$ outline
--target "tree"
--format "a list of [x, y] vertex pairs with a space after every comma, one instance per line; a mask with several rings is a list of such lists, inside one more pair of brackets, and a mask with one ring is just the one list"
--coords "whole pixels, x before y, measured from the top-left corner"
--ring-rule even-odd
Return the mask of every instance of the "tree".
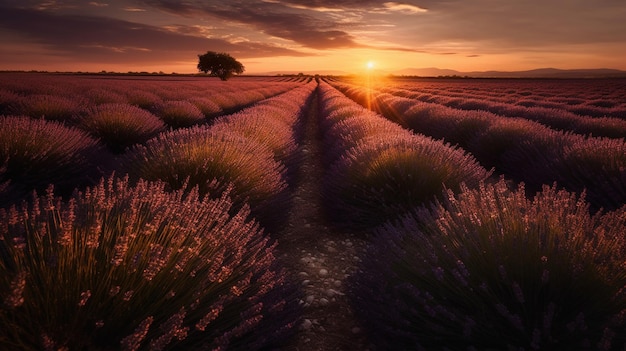
[[232, 74], [239, 74], [243, 73], [245, 69], [243, 65], [227, 53], [218, 53], [210, 51], [202, 55], [198, 55], [199, 61], [197, 66], [198, 70], [204, 72], [205, 74], [209, 72], [211, 76], [216, 76], [225, 81], [234, 75]]

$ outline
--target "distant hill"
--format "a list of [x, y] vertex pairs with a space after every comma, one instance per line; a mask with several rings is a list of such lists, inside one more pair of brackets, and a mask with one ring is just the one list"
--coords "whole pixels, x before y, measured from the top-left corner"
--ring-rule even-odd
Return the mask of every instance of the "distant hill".
[[392, 72], [393, 75], [416, 76], [428, 77], [449, 76], [453, 76], [466, 75], [463, 73], [455, 70], [430, 67], [431, 68], [407, 68], [400, 70]]
[[336, 76], [348, 75], [349, 73], [344, 71], [338, 70], [320, 70], [318, 71], [274, 71], [263, 73], [265, 75], [297, 75], [301, 73], [305, 75], [338, 75]]
[[621, 77], [626, 78], [626, 71], [611, 69], [566, 69], [544, 68], [522, 71], [481, 71], [463, 72], [449, 69], [429, 68], [409, 68], [392, 72], [393, 75], [414, 76], [430, 77], [449, 76], [454, 76], [506, 78], [591, 78], [614, 77]]
[[[395, 71], [376, 71], [377, 74], [387, 75], [390, 74], [397, 76], [441, 77], [452, 76], [482, 78], [600, 78], [613, 77], [626, 78], [626, 71], [614, 69], [568, 69], [542, 68], [530, 70], [518, 71], [476, 71], [466, 72], [449, 69], [444, 69], [432, 67], [426, 68], [407, 68]], [[300, 71], [285, 70], [259, 73], [258, 74], [275, 76], [280, 75], [296, 75], [301, 73], [305, 75], [330, 75], [341, 76], [350, 75], [350, 72], [338, 70]]]

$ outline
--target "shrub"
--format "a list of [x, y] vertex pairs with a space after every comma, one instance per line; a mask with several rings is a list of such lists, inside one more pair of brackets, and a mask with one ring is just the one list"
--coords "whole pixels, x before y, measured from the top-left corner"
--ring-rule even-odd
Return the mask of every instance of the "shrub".
[[202, 97], [197, 97], [187, 100], [196, 106], [204, 115], [207, 118], [213, 118], [222, 114], [222, 108], [210, 99], [211, 98]]
[[132, 105], [134, 105], [147, 110], [152, 110], [158, 105], [163, 102], [161, 98], [155, 94], [151, 92], [143, 90], [129, 90], [125, 92], [127, 98], [127, 102]]
[[215, 103], [226, 113], [231, 113], [238, 109], [239, 103], [236, 98], [236, 93], [226, 92], [222, 93], [211, 94], [209, 98]]
[[626, 203], [626, 142], [622, 139], [598, 138], [579, 138], [578, 142], [574, 142], [565, 147], [561, 158], [553, 161], [553, 171], [557, 182], [568, 190], [576, 192], [586, 191], [589, 201], [595, 210], [602, 208], [609, 210], [618, 208]]
[[301, 138], [303, 131], [303, 124], [302, 111], [307, 106], [315, 88], [315, 84], [307, 84], [280, 95], [257, 103], [234, 114], [218, 118], [210, 129], [237, 133], [254, 142], [267, 146], [274, 155], [274, 159], [285, 166], [284, 179], [290, 181], [296, 178], [296, 165], [301, 155], [298, 152], [297, 141]]
[[249, 203], [253, 214], [267, 227], [277, 218], [282, 219], [284, 214], [280, 209], [287, 205], [284, 198], [287, 185], [283, 178], [284, 166], [275, 160], [272, 152], [265, 146], [244, 137], [237, 133], [203, 127], [194, 127], [160, 134], [143, 145], [137, 145], [129, 150], [121, 159], [121, 173], [129, 173], [132, 179], [163, 180], [173, 189], [190, 188], [198, 186], [201, 196], [208, 193], [217, 195], [225, 190], [225, 185], [231, 183], [235, 186], [231, 195], [237, 206]]
[[453, 144], [458, 144], [466, 149], [484, 130], [488, 130], [497, 118], [497, 117], [487, 112], [479, 111], [459, 111], [449, 110], [454, 115], [449, 126], [443, 125], [437, 126], [439, 134], [447, 141]]
[[126, 102], [126, 97], [110, 89], [102, 88], [93, 88], [86, 91], [85, 95], [91, 102], [93, 104], [100, 105], [98, 104], [113, 103], [122, 104]]
[[237, 102], [241, 105], [249, 105], [255, 102], [260, 101], [265, 99], [265, 95], [255, 89], [253, 90], [240, 91], [235, 97]]
[[417, 101], [407, 98], [400, 97], [385, 93], [377, 93], [372, 103], [375, 107], [376, 111], [385, 116], [389, 119], [401, 125], [407, 125], [404, 116], [408, 110], [414, 107]]
[[501, 169], [504, 161], [504, 155], [509, 151], [517, 147], [522, 142], [526, 142], [530, 144], [541, 141], [540, 132], [544, 131], [548, 128], [540, 124], [520, 118], [516, 119], [499, 119], [490, 124], [488, 129], [485, 130], [474, 139], [467, 147], [480, 162], [488, 167], [496, 167], [496, 169]]
[[459, 114], [453, 113], [453, 110], [444, 106], [431, 103], [427, 103], [416, 101], [415, 102], [414, 106], [406, 111], [403, 117], [404, 125], [414, 131], [420, 133], [431, 136], [435, 138], [442, 139], [450, 130], [448, 129], [456, 123], [457, 118], [454, 118]]
[[324, 132], [331, 129], [335, 124], [357, 115], [370, 115], [373, 113], [354, 103], [347, 104], [349, 103], [343, 99], [347, 98], [344, 96], [340, 101], [339, 98], [333, 98], [324, 102], [327, 107], [322, 108], [326, 113], [320, 123], [320, 129]]
[[618, 118], [604, 117], [591, 118], [587, 117], [585, 118], [580, 118], [577, 122], [576, 127], [574, 131], [579, 133], [592, 135], [597, 137], [600, 136], [612, 138], [626, 138], [626, 120]]
[[350, 278], [348, 290], [356, 311], [372, 339], [381, 349], [520, 350], [621, 350], [624, 346], [624, 319], [626, 274], [623, 268], [625, 249], [623, 233], [626, 229], [626, 215], [591, 216], [585, 200], [567, 192], [546, 187], [531, 200], [526, 199], [524, 188], [509, 191], [502, 180], [494, 185], [484, 185], [476, 190], [464, 189], [457, 197], [449, 190], [445, 200], [428, 210], [416, 210], [401, 221], [379, 228], [358, 272]]
[[[6, 164], [8, 162], [3, 162], [4, 166], [0, 166], [0, 208], [8, 206], [12, 203], [14, 198], [18, 197], [21, 192], [17, 191], [11, 182], [5, 175], [7, 169]], [[15, 195], [16, 192], [18, 195]]]
[[14, 104], [12, 114], [17, 115], [26, 115], [35, 118], [42, 118], [48, 120], [58, 121], [68, 123], [72, 123], [84, 113], [84, 107], [85, 103], [78, 99], [71, 99], [67, 97], [54, 95], [40, 94], [20, 97], [19, 101]]
[[0, 88], [0, 115], [9, 114], [15, 109], [15, 105], [20, 102], [21, 98], [20, 96], [12, 92], [12, 91]]
[[222, 130], [226, 132], [233, 132], [238, 133], [245, 137], [258, 143], [267, 146], [274, 155], [276, 160], [285, 164], [291, 164], [297, 147], [294, 138], [293, 131], [290, 126], [271, 116], [263, 114], [264, 111], [257, 111], [256, 109], [250, 113], [245, 113], [230, 115], [228, 117], [219, 119], [212, 127], [213, 130]]
[[5, 167], [5, 172], [0, 177], [0, 183], [10, 180], [13, 185], [20, 187], [25, 191], [37, 190], [42, 191], [46, 189], [49, 184], [55, 184], [60, 193], [68, 195], [75, 187], [90, 184], [101, 176], [100, 171], [96, 166], [96, 157], [99, 164], [107, 164], [107, 153], [98, 142], [83, 131], [72, 127], [67, 127], [57, 122], [42, 120], [36, 120], [26, 116], [0, 116], [0, 168]]
[[445, 187], [456, 189], [463, 183], [474, 186], [491, 175], [476, 162], [474, 158], [462, 150], [422, 136], [412, 135], [381, 135], [365, 139], [357, 146], [349, 150], [331, 166], [325, 178], [325, 194], [331, 216], [339, 223], [356, 228], [370, 228], [402, 214], [415, 206], [433, 201]]
[[263, 236], [258, 224], [247, 219], [249, 212], [245, 209], [232, 214], [228, 191], [221, 198], [200, 200], [196, 191], [167, 193], [164, 184], [140, 181], [136, 187], [129, 187], [127, 180], [110, 179], [83, 193], [78, 192], [67, 202], [61, 202], [51, 194], [34, 198], [32, 206], [0, 210], [0, 253], [0, 343], [3, 349], [35, 350], [50, 349], [149, 350], [174, 349], [228, 349], [249, 350], [260, 349], [287, 337], [300, 317], [294, 290], [284, 271], [276, 267], [275, 245]]
[[562, 134], [546, 128], [537, 130], [530, 139], [520, 140], [518, 144], [510, 148], [501, 155], [500, 160], [500, 171], [512, 180], [525, 183], [525, 187], [528, 193], [540, 192], [544, 185], [554, 183], [558, 178], [557, 171], [554, 166], [562, 161], [564, 149], [575, 140], [583, 137], [572, 134]]
[[180, 100], [182, 101], [166, 101], [155, 107], [155, 114], [160, 118], [168, 125], [174, 128], [188, 127], [197, 124], [204, 122], [205, 116], [197, 106], [188, 101]]
[[101, 139], [113, 153], [121, 153], [129, 146], [139, 143], [143, 143], [160, 132], [165, 130], [165, 126], [161, 120], [149, 112], [138, 107], [126, 104], [102, 104], [91, 109], [87, 116], [81, 120], [80, 126], [94, 136]]
[[361, 111], [361, 114], [357, 113], [351, 117], [347, 117], [335, 123], [324, 135], [324, 141], [326, 158], [326, 162], [330, 164], [334, 163], [336, 159], [350, 149], [359, 145], [363, 139], [376, 136], [382, 139], [392, 139], [400, 135], [408, 135], [410, 132], [390, 121], [383, 119], [368, 112]]

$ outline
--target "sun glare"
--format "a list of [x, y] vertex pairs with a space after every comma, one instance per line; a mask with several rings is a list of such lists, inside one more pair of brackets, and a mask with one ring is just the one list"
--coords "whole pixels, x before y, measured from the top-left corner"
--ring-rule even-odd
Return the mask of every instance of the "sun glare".
[[370, 70], [374, 68], [375, 64], [373, 61], [368, 61], [366, 65], [367, 69]]

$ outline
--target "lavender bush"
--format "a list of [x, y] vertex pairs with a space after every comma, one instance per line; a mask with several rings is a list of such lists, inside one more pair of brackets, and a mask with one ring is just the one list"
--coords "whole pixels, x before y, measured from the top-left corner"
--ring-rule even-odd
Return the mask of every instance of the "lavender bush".
[[211, 119], [222, 114], [223, 113], [221, 107], [209, 98], [205, 97], [194, 97], [187, 100], [193, 104], [204, 114], [205, 118]]
[[579, 192], [586, 191], [588, 198], [594, 209], [603, 208], [607, 210], [617, 209], [626, 203], [626, 142], [622, 139], [598, 138], [581, 138], [574, 138], [574, 142], [564, 148], [563, 156], [552, 161], [552, 171], [558, 183], [571, 191]]
[[284, 164], [292, 162], [297, 146], [294, 139], [294, 133], [291, 127], [270, 115], [266, 115], [261, 111], [255, 111], [251, 113], [242, 113], [239, 117], [237, 114], [231, 115], [226, 118], [219, 119], [213, 124], [212, 129], [238, 133], [245, 137], [258, 143], [267, 146], [274, 155], [275, 160]]
[[21, 96], [9, 90], [0, 88], [0, 115], [9, 114], [15, 109], [15, 105], [19, 103], [21, 99]]
[[133, 105], [125, 104], [103, 104], [92, 108], [85, 118], [81, 119], [80, 126], [94, 136], [100, 139], [113, 153], [121, 153], [128, 147], [135, 144], [145, 142], [149, 139], [165, 129], [165, 125], [160, 119], [149, 112]]
[[239, 107], [239, 103], [236, 98], [235, 93], [227, 92], [221, 93], [213, 94], [209, 97], [215, 103], [226, 113], [231, 113], [235, 111]]
[[84, 93], [85, 97], [88, 98], [91, 103], [97, 105], [111, 103], [121, 104], [126, 103], [126, 97], [123, 95], [111, 89], [111, 87], [107, 88], [95, 88], [95, 87], [88, 90]]
[[238, 133], [245, 137], [268, 147], [274, 154], [276, 160], [284, 164], [288, 170], [293, 170], [298, 160], [297, 147], [297, 141], [301, 138], [303, 131], [303, 125], [302, 112], [308, 104], [315, 86], [314, 84], [308, 84], [260, 102], [237, 113], [218, 118], [213, 125], [212, 129], [221, 129]]
[[502, 180], [494, 185], [486, 184], [475, 190], [464, 188], [458, 196], [447, 190], [446, 198], [430, 209], [417, 209], [400, 221], [379, 228], [358, 272], [350, 280], [348, 291], [356, 311], [372, 339], [382, 349], [434, 350], [622, 350], [625, 344], [626, 273], [623, 268], [626, 250], [623, 234], [626, 230], [626, 211], [590, 216], [588, 204], [584, 200], [568, 192], [546, 187], [531, 200], [527, 199], [523, 186], [511, 191]]
[[355, 228], [371, 228], [402, 214], [417, 205], [428, 203], [436, 198], [445, 187], [456, 189], [463, 183], [474, 186], [491, 175], [473, 157], [462, 150], [422, 136], [397, 136], [383, 135], [367, 138], [339, 158], [329, 169], [325, 178], [325, 188], [324, 195], [327, 201], [328, 211], [333, 219], [339, 223]]
[[171, 100], [158, 104], [154, 109], [156, 115], [160, 118], [168, 125], [173, 128], [189, 127], [201, 123], [205, 121], [205, 116], [199, 108], [194, 104], [188, 101], [182, 100]]
[[42, 118], [48, 120], [63, 122], [71, 124], [85, 112], [84, 108], [85, 104], [80, 98], [70, 98], [57, 95], [41, 94], [36, 95], [22, 96], [13, 106], [11, 114], [16, 115], [26, 115], [35, 118]]
[[[0, 116], [0, 168], [6, 169], [0, 177], [0, 183], [10, 180], [12, 185], [22, 188], [26, 192], [33, 190], [43, 191], [51, 184], [55, 184], [61, 194], [68, 195], [76, 186], [94, 183], [101, 175], [98, 165], [107, 165], [108, 155], [100, 143], [81, 130], [71, 127], [67, 127], [57, 122], [42, 120], [38, 120], [25, 116]], [[5, 199], [8, 203], [15, 199]]]
[[231, 183], [235, 186], [231, 195], [238, 207], [246, 203], [250, 204], [252, 212], [265, 226], [270, 226], [277, 221], [281, 221], [285, 213], [281, 209], [287, 205], [286, 194], [287, 185], [283, 177], [284, 165], [274, 160], [274, 155], [268, 147], [246, 138], [235, 132], [198, 126], [160, 134], [143, 145], [137, 145], [130, 149], [120, 160], [120, 173], [128, 173], [132, 179], [161, 180], [167, 183], [172, 189], [191, 188], [198, 186], [201, 196], [208, 193], [217, 195], [224, 191], [227, 184]]
[[[537, 123], [523, 119], [507, 119], [495, 119], [490, 125], [473, 139], [466, 148], [483, 164], [489, 167], [495, 167], [500, 170], [506, 162], [505, 155], [510, 151], [519, 147], [519, 144], [523, 142], [527, 145], [533, 145], [547, 139], [541, 137], [542, 132], [549, 133], [546, 128]], [[553, 137], [558, 134], [552, 133]]]
[[409, 132], [393, 122], [383, 119], [369, 112], [364, 111], [358, 111], [352, 116], [341, 120], [337, 122], [328, 130], [324, 134], [325, 153], [327, 154], [327, 162], [332, 163], [336, 161], [336, 156], [343, 154], [345, 151], [357, 146], [366, 138], [376, 136], [382, 139], [392, 139], [400, 135], [410, 134]]
[[153, 93], [147, 90], [142, 90], [132, 89], [132, 87], [127, 87], [128, 90], [124, 90], [123, 92], [126, 96], [126, 102], [132, 105], [148, 110], [152, 110], [158, 105], [164, 101], [160, 97]]
[[110, 178], [93, 188], [77, 193], [67, 202], [62, 202], [51, 193], [34, 199], [32, 204], [0, 211], [0, 348], [9, 350], [78, 350], [160, 350], [169, 349], [258, 350], [277, 346], [288, 337], [299, 319], [296, 291], [283, 270], [277, 267], [273, 244], [264, 236], [257, 223], [248, 219], [248, 209], [233, 212], [227, 191], [220, 198], [200, 200], [197, 192], [166, 192], [166, 184], [141, 181], [133, 188], [124, 180]]

